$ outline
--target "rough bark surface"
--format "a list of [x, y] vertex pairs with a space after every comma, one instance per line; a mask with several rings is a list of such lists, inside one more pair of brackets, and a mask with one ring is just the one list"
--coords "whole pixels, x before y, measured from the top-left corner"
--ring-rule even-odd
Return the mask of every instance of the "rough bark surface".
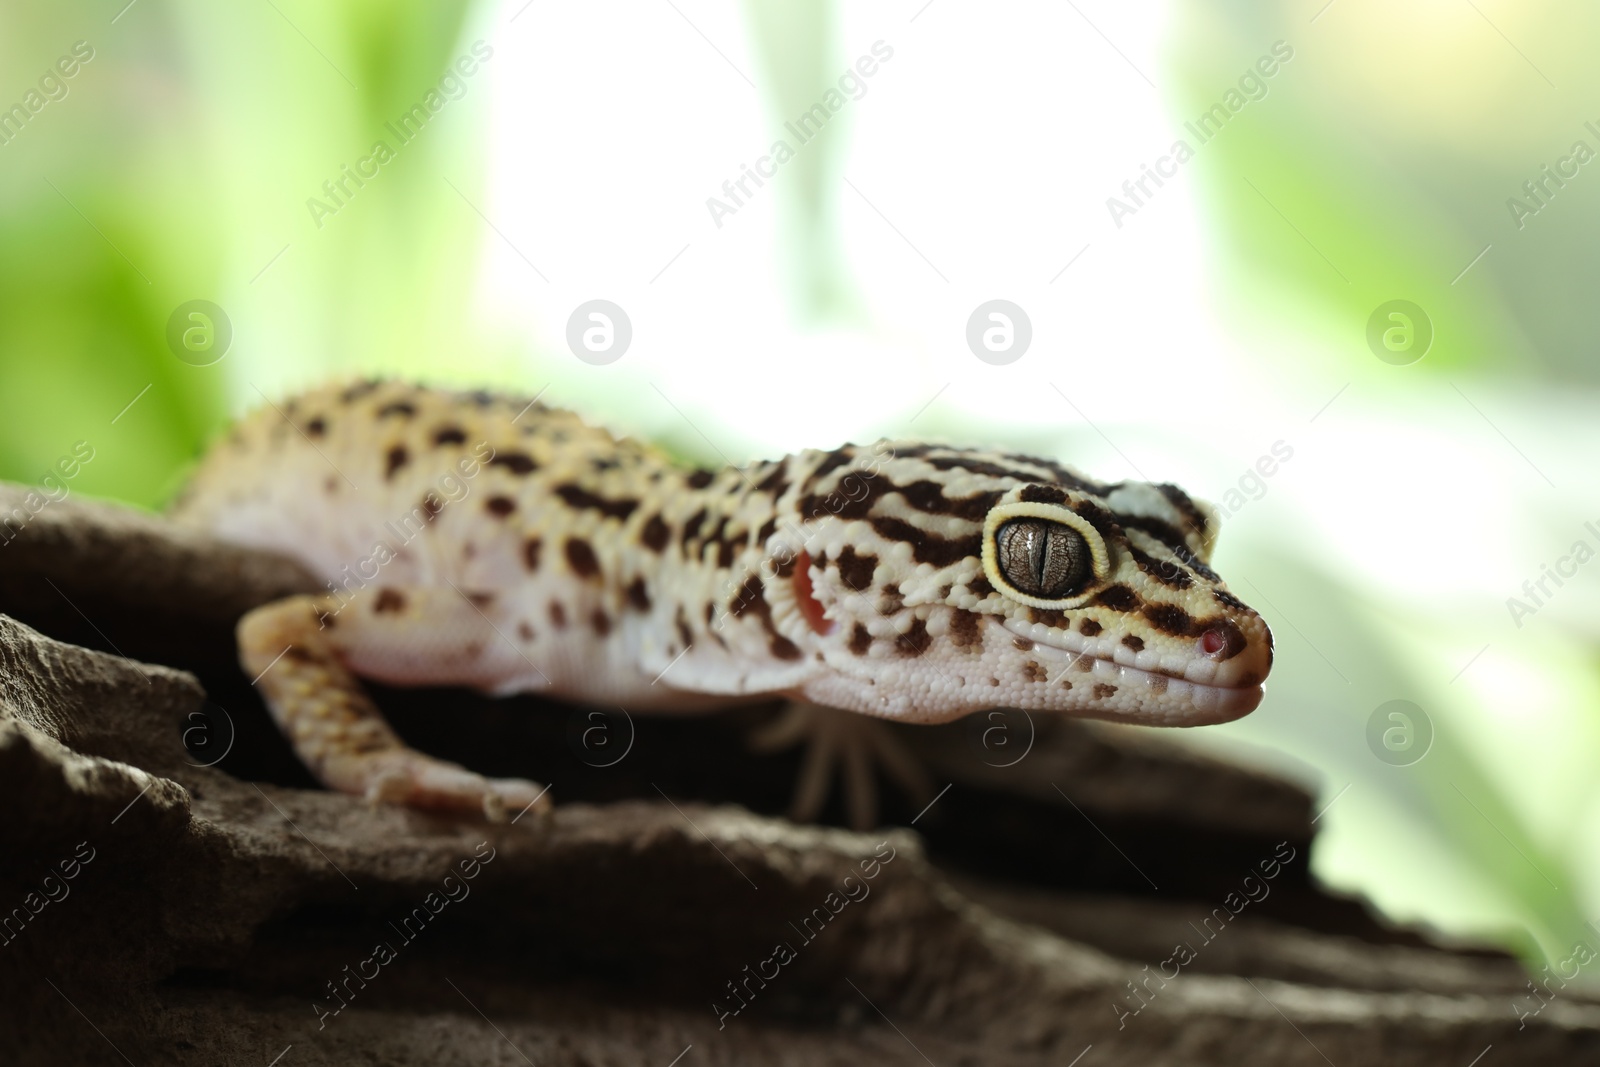
[[[1503, 955], [1445, 951], [1318, 890], [1306, 871], [1313, 830], [1309, 797], [1293, 785], [1195, 756], [1160, 739], [1069, 723], [1006, 722], [1005, 749], [987, 723], [906, 732], [949, 791], [910, 828], [865, 835], [779, 819], [796, 759], [745, 754], [738, 728], [765, 713], [629, 726], [629, 756], [607, 767], [571, 735], [584, 712], [530, 700], [493, 702], [443, 689], [382, 696], [415, 743], [488, 771], [544, 777], [562, 799], [552, 817], [502, 827], [437, 819], [308, 788], [232, 662], [231, 622], [251, 605], [315, 584], [291, 563], [192, 538], [137, 512], [69, 501], [44, 507], [0, 551], [0, 1061], [9, 1064], [671, 1064], [1068, 1064], [1218, 1064], [1469, 1064], [1492, 1044], [1494, 1062], [1600, 1064], [1600, 1003], [1565, 993], [1520, 1025], [1510, 1006], [1528, 976]], [[1158, 976], [1180, 942], [1194, 950], [1176, 978]], [[1242, 897], [1252, 871], [1266, 896]], [[1261, 863], [1294, 852], [1265, 880]], [[0, 513], [21, 491], [0, 486]], [[902, 826], [919, 813], [889, 809]]]

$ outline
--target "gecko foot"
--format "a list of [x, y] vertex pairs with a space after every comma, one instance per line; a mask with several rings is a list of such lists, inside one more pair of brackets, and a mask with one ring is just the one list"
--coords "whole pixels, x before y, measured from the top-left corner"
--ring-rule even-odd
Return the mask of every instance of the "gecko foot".
[[413, 808], [462, 814], [480, 814], [491, 822], [502, 823], [520, 818], [525, 811], [546, 812], [552, 807], [547, 788], [528, 780], [487, 778], [461, 767], [405, 748], [368, 757], [368, 765], [359, 771], [359, 780], [348, 784], [365, 786], [351, 792], [361, 792], [370, 803], [393, 803]]
[[813, 822], [826, 801], [835, 763], [842, 763], [845, 801], [851, 827], [862, 832], [878, 824], [877, 795], [873, 772], [875, 765], [920, 804], [933, 796], [931, 784], [919, 761], [900, 743], [887, 723], [855, 713], [802, 702], [792, 702], [778, 718], [751, 732], [747, 740], [752, 751], [769, 754], [806, 742], [806, 751], [790, 810], [790, 818], [798, 822]]
[[[540, 784], [520, 779], [492, 779], [412, 749], [390, 727], [345, 663], [347, 658], [387, 653], [414, 658], [427, 652], [418, 642], [440, 643], [431, 627], [420, 626], [399, 611], [363, 607], [342, 615], [336, 629], [329, 623], [336, 600], [299, 595], [263, 605], [246, 614], [237, 625], [241, 665], [254, 677], [274, 719], [302, 761], [327, 788], [383, 803], [468, 816], [481, 816], [495, 822], [516, 821], [527, 810], [550, 808], [550, 799]], [[395, 599], [420, 612], [437, 591], [409, 589], [402, 593], [390, 589]], [[460, 614], [459, 597], [445, 600], [432, 615]], [[464, 627], [454, 624], [439, 631], [457, 633]]]

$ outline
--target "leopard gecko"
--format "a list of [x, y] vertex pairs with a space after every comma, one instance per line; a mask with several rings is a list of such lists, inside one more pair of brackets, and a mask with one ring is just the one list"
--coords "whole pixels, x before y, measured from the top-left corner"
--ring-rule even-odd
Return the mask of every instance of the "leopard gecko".
[[359, 685], [359, 677], [396, 685], [464, 685], [494, 694], [530, 692], [631, 712], [685, 713], [784, 698], [789, 708], [754, 741], [764, 749], [809, 742], [793, 813], [814, 817], [839, 766], [853, 823], [875, 819], [874, 766], [915, 792], [926, 788], [924, 773], [880, 722], [937, 723], [996, 706], [1171, 727], [1226, 722], [1256, 708], [1273, 658], [1270, 628], [1210, 569], [1215, 513], [1171, 484], [1096, 481], [1050, 459], [905, 440], [801, 452], [744, 467], [696, 468], [535, 401], [485, 392], [456, 393], [387, 380], [322, 387], [247, 416], [205, 456], [170, 512], [180, 524], [296, 558], [328, 584], [325, 594], [295, 596], [253, 609], [236, 626], [240, 659], [299, 758], [326, 787], [379, 801], [500, 818], [551, 802], [536, 782], [489, 778], [406, 747]]

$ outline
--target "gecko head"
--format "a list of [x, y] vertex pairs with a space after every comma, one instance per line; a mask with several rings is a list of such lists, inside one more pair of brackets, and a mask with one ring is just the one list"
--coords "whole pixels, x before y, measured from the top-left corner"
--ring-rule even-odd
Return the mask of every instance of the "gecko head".
[[880, 443], [874, 450], [855, 449], [800, 497], [799, 545], [787, 545], [792, 563], [768, 583], [776, 615], [812, 667], [797, 692], [819, 703], [907, 721], [942, 721], [997, 706], [1155, 725], [1198, 725], [1236, 719], [1257, 707], [1272, 660], [1272, 636], [1262, 617], [1229, 592], [1208, 563], [1217, 525], [1214, 512], [1172, 485], [1139, 482], [1097, 483], [1051, 461], [926, 445]]

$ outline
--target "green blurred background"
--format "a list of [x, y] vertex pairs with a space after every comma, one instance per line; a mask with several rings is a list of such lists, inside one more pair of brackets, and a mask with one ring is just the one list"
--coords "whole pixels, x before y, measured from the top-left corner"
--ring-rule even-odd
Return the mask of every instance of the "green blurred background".
[[[1034, 448], [1107, 477], [1171, 478], [1226, 507], [1218, 568], [1275, 625], [1280, 657], [1263, 709], [1237, 724], [1182, 735], [1184, 741], [1299, 777], [1327, 804], [1315, 869], [1332, 886], [1365, 894], [1394, 918], [1559, 958], [1600, 914], [1596, 567], [1581, 566], [1533, 602], [1523, 589], [1600, 530], [1594, 246], [1600, 230], [1600, 76], [1584, 54], [1600, 14], [1573, 4], [1290, 2], [962, 6], [946, 0], [852, 10], [821, 3], [641, 3], [571, 10], [535, 3], [69, 1], [0, 11], [0, 431], [0, 478], [37, 482], [81, 441], [94, 451], [67, 491], [159, 508], [205, 444], [236, 412], [329, 377], [374, 372], [526, 390], [709, 462], [889, 434]], [[707, 205], [878, 44], [892, 52], [778, 173], [724, 218]], [[596, 296], [618, 301], [633, 319], [634, 347], [610, 367], [577, 361], [563, 340], [571, 309]], [[1013, 364], [990, 366], [966, 348], [966, 317], [995, 296], [1016, 301], [1032, 318], [1033, 346]], [[167, 337], [175, 310], [196, 299], [222, 307], [233, 337], [222, 359], [178, 358]], [[1425, 352], [1378, 352], [1367, 343], [1373, 313], [1394, 299], [1420, 307], [1432, 339]], [[394, 157], [335, 201], [323, 187], [370, 158], [381, 140]], [[427, 121], [405, 139], [389, 128], [421, 102]], [[1417, 709], [1385, 746], [1392, 700]], [[1220, 129], [1202, 139], [1188, 125], [1220, 104]], [[1259, 477], [1259, 459], [1293, 455]]]

